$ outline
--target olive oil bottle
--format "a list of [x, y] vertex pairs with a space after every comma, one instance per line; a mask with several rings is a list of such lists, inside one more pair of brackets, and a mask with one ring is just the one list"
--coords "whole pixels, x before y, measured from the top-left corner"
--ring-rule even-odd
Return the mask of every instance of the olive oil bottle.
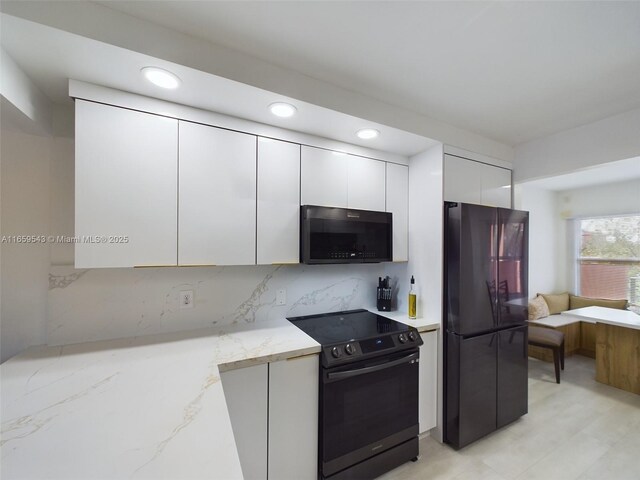
[[410, 282], [410, 290], [408, 296], [408, 317], [411, 319], [415, 319], [417, 315], [417, 294], [415, 290], [415, 280], [412, 275]]

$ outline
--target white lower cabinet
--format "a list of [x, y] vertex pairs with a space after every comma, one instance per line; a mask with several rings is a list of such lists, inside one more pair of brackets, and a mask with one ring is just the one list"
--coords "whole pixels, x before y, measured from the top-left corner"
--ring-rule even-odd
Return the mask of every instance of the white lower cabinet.
[[269, 365], [269, 426], [268, 479], [273, 480], [317, 480], [319, 381], [319, 355], [312, 355], [271, 363]]
[[437, 365], [438, 335], [437, 331], [419, 333], [424, 343], [420, 348], [419, 387], [419, 432], [423, 433], [435, 427], [437, 423]]
[[243, 474], [245, 480], [267, 480], [268, 420], [268, 363], [260, 365], [232, 370], [222, 373], [221, 378], [228, 410], [230, 417]]
[[319, 355], [301, 357], [223, 372], [221, 378], [242, 469], [245, 480], [317, 480], [319, 372]]

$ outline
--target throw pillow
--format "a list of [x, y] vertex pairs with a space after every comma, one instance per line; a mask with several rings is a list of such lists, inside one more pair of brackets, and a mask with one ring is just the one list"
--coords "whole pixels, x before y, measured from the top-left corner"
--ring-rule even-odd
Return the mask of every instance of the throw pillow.
[[559, 294], [540, 294], [544, 299], [548, 306], [550, 314], [557, 314], [569, 310], [569, 294], [566, 292]]
[[535, 320], [549, 316], [549, 309], [546, 302], [542, 296], [539, 295], [533, 299], [529, 301], [528, 306], [528, 320]]
[[570, 309], [574, 309], [592, 306], [597, 306], [618, 309], [626, 309], [628, 303], [626, 299], [617, 300], [605, 299], [593, 298], [578, 296], [570, 295]]

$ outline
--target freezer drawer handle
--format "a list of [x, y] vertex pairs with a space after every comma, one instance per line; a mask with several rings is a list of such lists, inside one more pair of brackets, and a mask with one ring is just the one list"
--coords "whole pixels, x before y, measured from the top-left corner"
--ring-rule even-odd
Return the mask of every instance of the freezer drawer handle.
[[378, 365], [348, 371], [327, 373], [327, 378], [331, 380], [345, 379], [386, 369], [406, 363], [413, 364], [419, 362], [419, 353], [413, 353], [411, 354], [396, 360]]

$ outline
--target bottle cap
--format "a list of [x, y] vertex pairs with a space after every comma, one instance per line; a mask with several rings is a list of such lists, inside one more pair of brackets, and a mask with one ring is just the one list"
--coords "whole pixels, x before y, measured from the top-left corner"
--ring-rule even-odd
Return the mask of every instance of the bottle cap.
[[412, 274], [410, 282], [411, 284], [415, 284], [414, 276]]

